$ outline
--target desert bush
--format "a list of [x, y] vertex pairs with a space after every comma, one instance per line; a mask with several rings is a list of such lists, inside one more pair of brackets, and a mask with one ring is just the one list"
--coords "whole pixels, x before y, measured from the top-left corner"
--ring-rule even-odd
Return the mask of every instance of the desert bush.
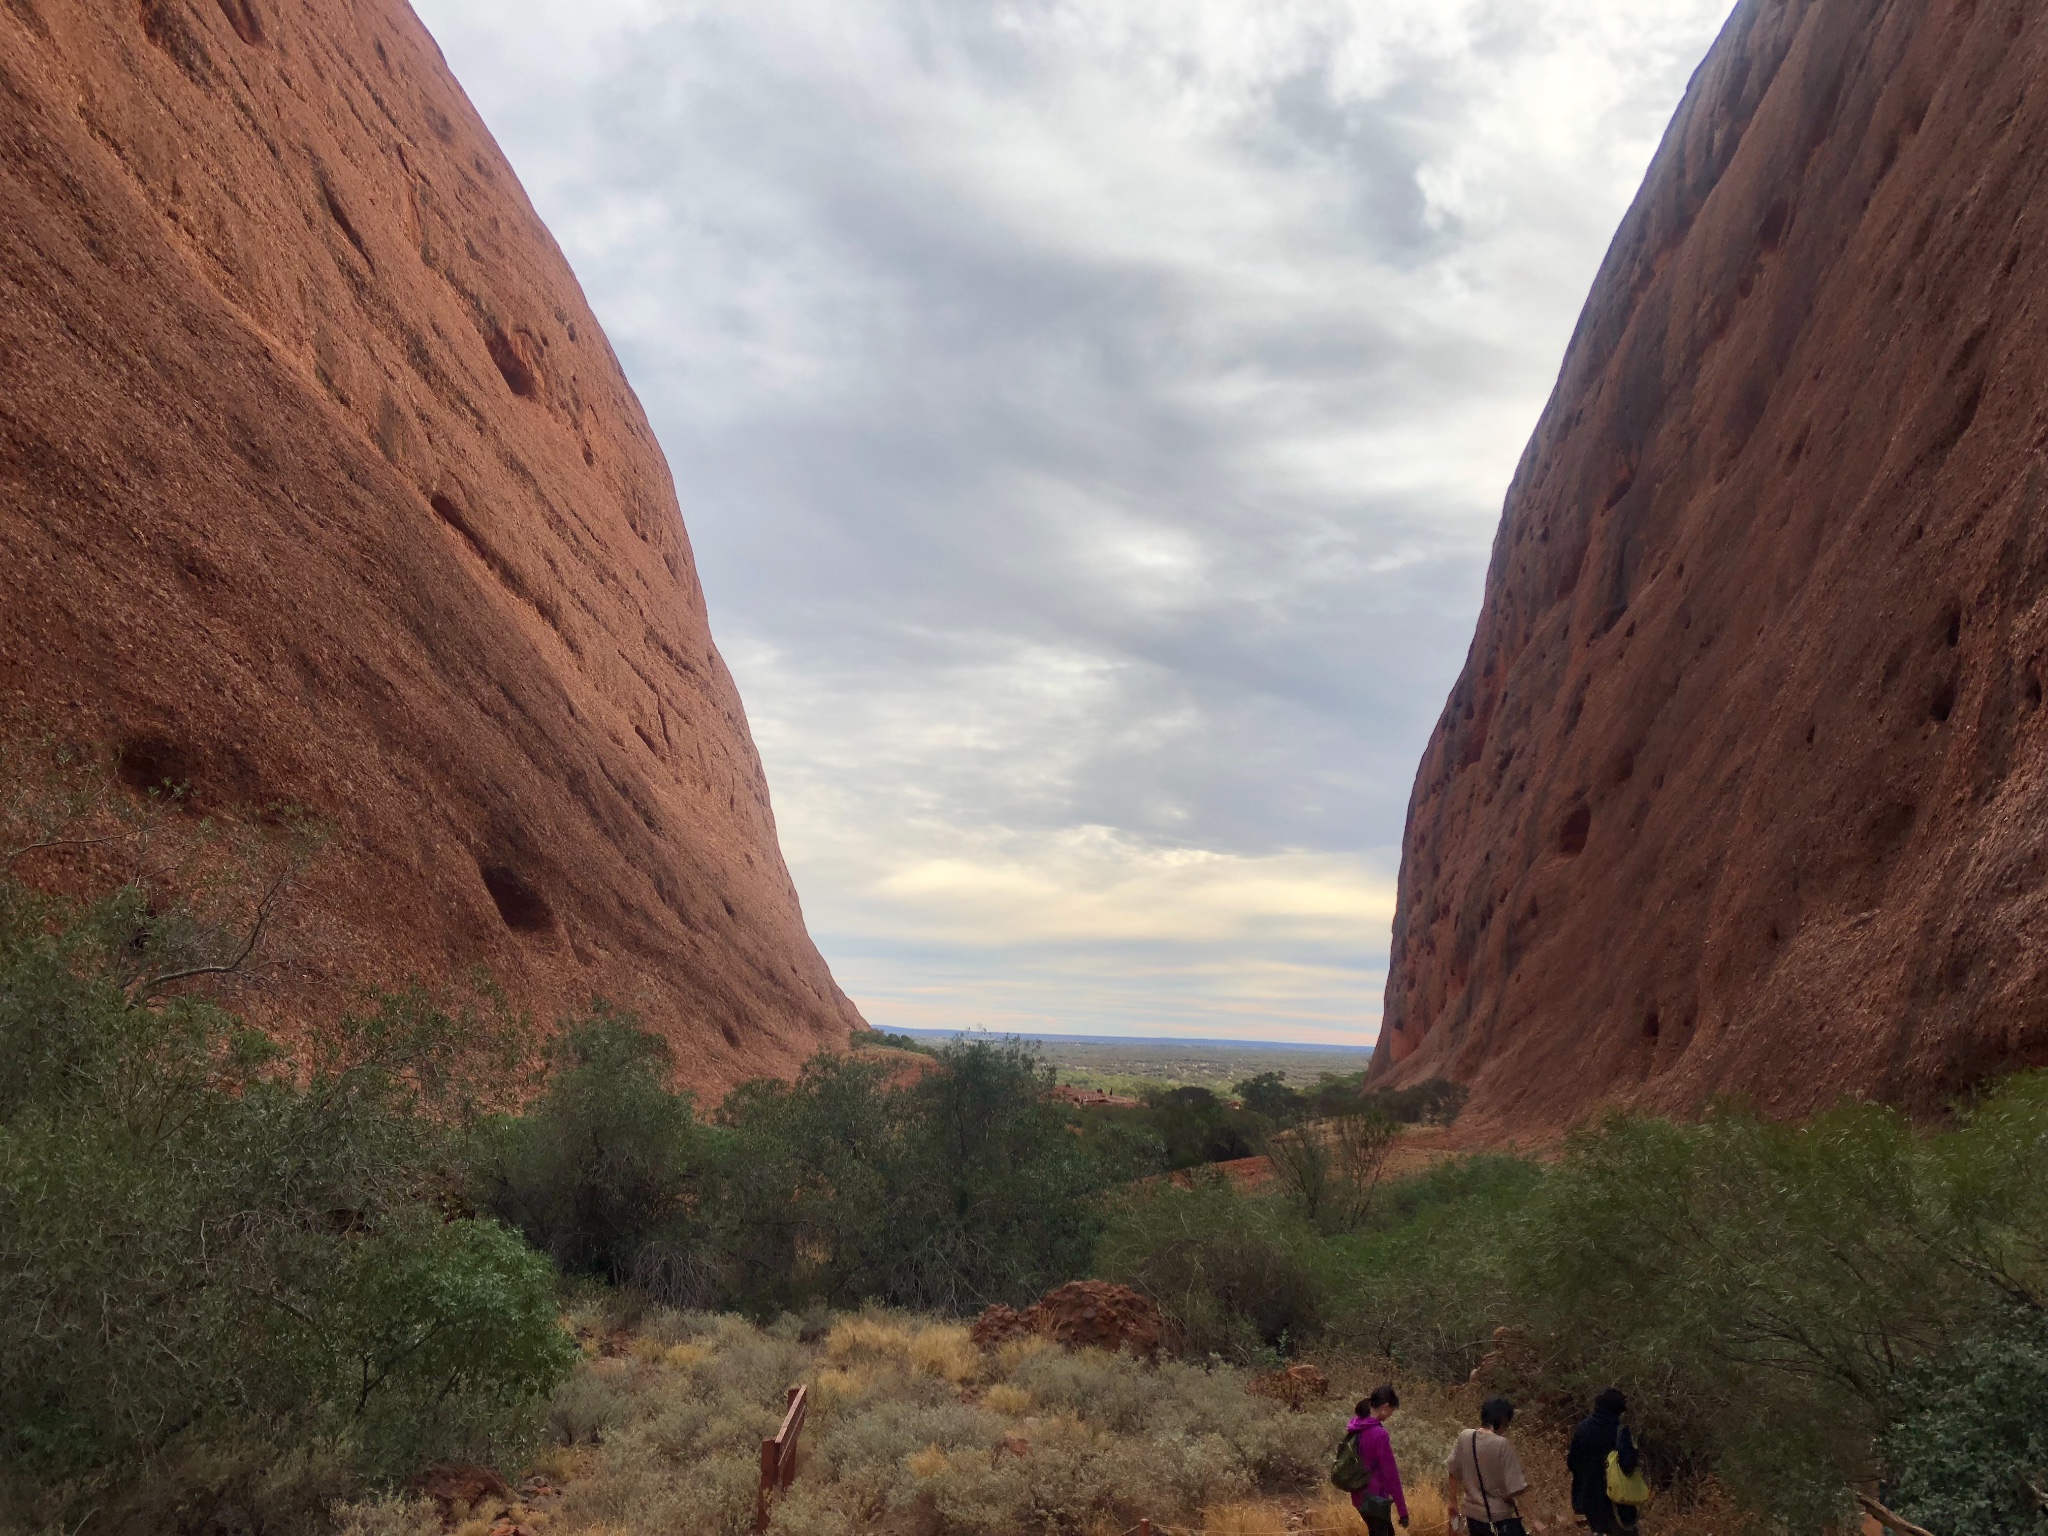
[[1188, 1520], [1207, 1505], [1258, 1494], [1299, 1493], [1320, 1478], [1335, 1432], [1335, 1415], [1303, 1415], [1247, 1393], [1244, 1373], [1064, 1348], [1039, 1338], [978, 1356], [970, 1373], [950, 1358], [959, 1328], [941, 1319], [872, 1309], [838, 1316], [820, 1337], [804, 1342], [788, 1330], [725, 1319], [696, 1340], [709, 1354], [683, 1369], [629, 1348], [624, 1357], [585, 1362], [578, 1381], [600, 1372], [623, 1410], [564, 1502], [555, 1529], [564, 1536], [600, 1528], [737, 1531], [751, 1514], [751, 1472], [742, 1502], [737, 1469], [782, 1416], [785, 1386], [803, 1380], [814, 1387], [801, 1474], [774, 1510], [772, 1529], [785, 1536], [828, 1531], [838, 1536], [914, 1528], [963, 1536], [1005, 1536], [1129, 1526], [1139, 1516]]
[[437, 1509], [430, 1500], [410, 1498], [387, 1493], [364, 1500], [338, 1503], [330, 1512], [334, 1536], [439, 1536], [443, 1528]]
[[1445, 1079], [1433, 1078], [1402, 1089], [1373, 1089], [1365, 1094], [1365, 1105], [1399, 1124], [1450, 1125], [1457, 1119], [1468, 1096], [1465, 1086]]
[[1210, 1090], [1201, 1086], [1154, 1087], [1144, 1092], [1149, 1127], [1161, 1139], [1167, 1169], [1179, 1169], [1252, 1156], [1265, 1123], [1254, 1114], [1230, 1108]]
[[1951, 1350], [1915, 1363], [1904, 1374], [1901, 1396], [1908, 1405], [1883, 1440], [1882, 1451], [1896, 1471], [1895, 1499], [1938, 1536], [2036, 1536], [2048, 1522], [2048, 1318], [2026, 1306], [2007, 1305]]
[[1023, 1302], [1084, 1272], [1100, 1223], [1094, 1195], [1129, 1176], [1135, 1142], [1127, 1136], [1075, 1136], [1063, 1110], [1044, 1099], [1052, 1077], [1027, 1046], [972, 1040], [931, 1048], [940, 1068], [904, 1087], [882, 1063], [821, 1054], [792, 1082], [761, 1080], [734, 1090], [708, 1125], [696, 1117], [686, 1096], [670, 1091], [665, 1047], [625, 1015], [605, 1010], [564, 1036], [564, 1069], [528, 1112], [491, 1121], [476, 1140], [480, 1199], [573, 1273], [597, 1274], [672, 1310], [737, 1305], [760, 1317], [869, 1302], [963, 1313], [997, 1300]]
[[1279, 1072], [1269, 1071], [1235, 1083], [1233, 1090], [1246, 1110], [1274, 1127], [1285, 1127], [1298, 1121], [1308, 1109], [1308, 1097], [1288, 1084]]
[[676, 1229], [687, 1223], [708, 1157], [707, 1133], [697, 1122], [688, 1096], [669, 1091], [670, 1055], [666, 1040], [601, 1004], [589, 1018], [564, 1025], [555, 1044], [557, 1068], [541, 1098], [523, 1114], [499, 1116], [479, 1128], [475, 1164], [480, 1203], [518, 1230], [568, 1274], [594, 1274], [616, 1283], [632, 1275], [655, 1236], [666, 1235], [672, 1248], [689, 1249], [692, 1238]]
[[1337, 1278], [1328, 1303], [1323, 1350], [1383, 1359], [1425, 1380], [1462, 1381], [1480, 1361], [1497, 1327], [1524, 1319], [1509, 1280], [1512, 1238], [1543, 1175], [1536, 1165], [1513, 1157], [1485, 1156], [1447, 1162], [1425, 1173], [1387, 1183], [1361, 1229], [1331, 1241]]
[[808, 1294], [844, 1305], [867, 1301], [957, 1314], [997, 1301], [1024, 1302], [1084, 1272], [1098, 1225], [1092, 1196], [1120, 1173], [1069, 1132], [1064, 1114], [1044, 1099], [1052, 1074], [1022, 1045], [963, 1040], [937, 1048], [939, 1068], [908, 1088], [895, 1088], [876, 1070], [824, 1058], [810, 1065], [795, 1085], [755, 1084], [729, 1099], [719, 1117], [735, 1134], [734, 1172], [727, 1187], [729, 1207], [753, 1238], [748, 1264], [755, 1296], [780, 1302]]
[[55, 901], [0, 878], [0, 1058], [9, 1062], [0, 1115], [0, 1435], [15, 1473], [9, 1499], [115, 1516], [147, 1493], [166, 1508], [206, 1507], [221, 1530], [261, 1526], [256, 1510], [301, 1497], [325, 1505], [360, 1477], [392, 1477], [440, 1453], [487, 1457], [517, 1448], [572, 1353], [555, 1322], [549, 1266], [496, 1223], [445, 1219], [421, 1201], [452, 1189], [459, 1167], [450, 1130], [472, 1107], [470, 1056], [492, 1031], [408, 995], [320, 1030], [295, 1054], [167, 979], [164, 965], [197, 941], [174, 902], [132, 883], [90, 900]]
[[1398, 1131], [1394, 1122], [1373, 1109], [1351, 1109], [1318, 1123], [1303, 1125], [1265, 1138], [1262, 1145], [1278, 1189], [1299, 1206], [1309, 1221], [1330, 1232], [1354, 1229], [1368, 1217]]
[[1241, 1364], [1267, 1363], [1319, 1334], [1335, 1281], [1315, 1266], [1334, 1262], [1335, 1254], [1290, 1204], [1280, 1200], [1246, 1197], [1219, 1181], [1184, 1190], [1166, 1183], [1141, 1188], [1117, 1202], [1095, 1260], [1101, 1275], [1133, 1286], [1154, 1299], [1179, 1328], [1186, 1351], [1198, 1357], [1213, 1354]]

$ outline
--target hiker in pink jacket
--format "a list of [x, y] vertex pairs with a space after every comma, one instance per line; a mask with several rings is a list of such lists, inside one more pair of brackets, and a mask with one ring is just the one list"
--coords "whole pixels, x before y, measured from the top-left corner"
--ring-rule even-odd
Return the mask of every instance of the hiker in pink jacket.
[[1393, 1515], [1398, 1513], [1400, 1527], [1406, 1528], [1410, 1522], [1398, 1468], [1384, 1421], [1399, 1408], [1399, 1395], [1390, 1383], [1375, 1388], [1366, 1399], [1356, 1404], [1354, 1417], [1347, 1423], [1346, 1434], [1356, 1436], [1357, 1454], [1369, 1477], [1364, 1487], [1352, 1494], [1352, 1501], [1360, 1513], [1371, 1536], [1393, 1536]]

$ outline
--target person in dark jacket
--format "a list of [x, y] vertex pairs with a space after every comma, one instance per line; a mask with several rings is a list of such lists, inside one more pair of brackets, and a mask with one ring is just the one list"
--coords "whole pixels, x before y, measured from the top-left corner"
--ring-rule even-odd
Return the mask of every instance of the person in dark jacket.
[[1572, 1484], [1572, 1509], [1583, 1518], [1594, 1536], [1630, 1536], [1635, 1531], [1637, 1512], [1632, 1506], [1614, 1504], [1607, 1495], [1607, 1457], [1618, 1450], [1621, 1470], [1632, 1474], [1639, 1466], [1639, 1455], [1623, 1419], [1627, 1410], [1627, 1398], [1618, 1388], [1608, 1387], [1595, 1396], [1592, 1413], [1578, 1424], [1570, 1443], [1566, 1458]]

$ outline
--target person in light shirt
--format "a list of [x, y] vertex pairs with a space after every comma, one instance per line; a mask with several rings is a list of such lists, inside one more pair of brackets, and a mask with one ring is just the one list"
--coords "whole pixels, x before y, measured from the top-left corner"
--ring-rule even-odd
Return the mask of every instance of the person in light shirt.
[[1446, 1503], [1469, 1536], [1547, 1536], [1541, 1521], [1524, 1521], [1518, 1503], [1529, 1487], [1514, 1447], [1504, 1435], [1516, 1412], [1508, 1398], [1496, 1396], [1481, 1405], [1482, 1428], [1461, 1432], [1446, 1463], [1447, 1478]]

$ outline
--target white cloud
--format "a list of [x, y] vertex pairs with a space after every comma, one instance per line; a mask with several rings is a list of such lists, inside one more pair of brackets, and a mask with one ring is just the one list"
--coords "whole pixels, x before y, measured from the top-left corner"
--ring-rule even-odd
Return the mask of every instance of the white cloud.
[[813, 933], [875, 1022], [1362, 1039], [1376, 1020], [1402, 815], [1416, 756], [1464, 652], [1501, 493], [1545, 395], [1604, 245], [1728, 0], [759, 0], [420, 0], [420, 6], [580, 273], [670, 453], [720, 638], [745, 693]]

